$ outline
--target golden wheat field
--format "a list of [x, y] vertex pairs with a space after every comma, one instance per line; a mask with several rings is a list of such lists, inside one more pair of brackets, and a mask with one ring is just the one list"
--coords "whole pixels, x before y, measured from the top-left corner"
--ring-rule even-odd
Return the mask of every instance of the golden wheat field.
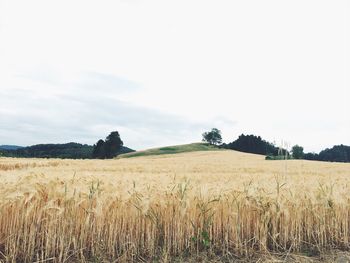
[[194, 255], [205, 255], [205, 261], [211, 258], [215, 261], [251, 260], [268, 255], [283, 255], [276, 258], [286, 260], [289, 255], [301, 255], [298, 260], [330, 250], [347, 251], [350, 245], [350, 164], [330, 163], [291, 160], [287, 161], [265, 161], [263, 156], [222, 150], [224, 151], [200, 152], [109, 160], [73, 160], [0, 158], [0, 259], [5, 262], [166, 262], [191, 260]]

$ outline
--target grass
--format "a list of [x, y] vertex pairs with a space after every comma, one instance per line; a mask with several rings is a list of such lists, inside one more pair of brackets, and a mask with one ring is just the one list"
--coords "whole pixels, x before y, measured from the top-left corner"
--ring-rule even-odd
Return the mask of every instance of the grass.
[[169, 146], [165, 147], [157, 148], [141, 151], [134, 152], [120, 155], [119, 154], [118, 158], [129, 158], [134, 157], [151, 156], [158, 155], [171, 154], [175, 154], [188, 152], [205, 151], [210, 151], [221, 150], [217, 147], [206, 143], [193, 143], [191, 144], [179, 145], [173, 146]]
[[267, 162], [262, 156], [232, 151], [199, 151], [171, 155], [166, 158], [160, 156], [118, 159], [114, 160], [55, 160], [0, 158], [0, 261], [9, 262], [206, 262], [211, 260], [215, 262], [286, 262], [310, 262], [314, 259], [326, 261], [325, 253], [331, 256], [328, 262], [336, 262], [340, 256], [347, 258], [350, 245], [350, 177], [350, 164], [296, 160]]

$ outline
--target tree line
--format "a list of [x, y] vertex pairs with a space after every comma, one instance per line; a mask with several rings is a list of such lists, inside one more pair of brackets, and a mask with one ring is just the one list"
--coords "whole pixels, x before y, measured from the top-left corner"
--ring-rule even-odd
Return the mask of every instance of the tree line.
[[73, 159], [110, 159], [115, 157], [120, 154], [124, 153], [133, 152], [134, 150], [124, 146], [119, 134], [118, 131], [114, 131], [109, 134], [105, 140], [99, 140], [96, 144], [92, 145], [82, 144], [73, 142], [69, 143], [61, 144], [41, 144], [25, 147], [10, 147], [8, 146], [0, 149], [0, 156], [10, 157], [29, 158], [50, 158]]
[[91, 158], [91, 155], [93, 147], [89, 145], [70, 142], [72, 143], [58, 144], [40, 144], [26, 147], [22, 147], [17, 149], [4, 149], [0, 150], [0, 155], [8, 157], [29, 158], [50, 158], [73, 159], [86, 159]]
[[343, 145], [341, 144], [342, 145], [338, 145], [331, 147], [333, 148], [327, 148], [319, 153], [307, 153], [304, 155], [304, 159], [311, 160], [327, 161], [338, 162], [350, 162], [350, 146]]
[[214, 128], [210, 131], [206, 132], [202, 134], [203, 141], [213, 145], [216, 145], [221, 148], [230, 149], [249, 153], [265, 155], [267, 159], [283, 159], [287, 158], [311, 160], [325, 161], [338, 162], [350, 162], [350, 146], [342, 145], [337, 145], [327, 149], [323, 150], [319, 153], [304, 153], [304, 148], [299, 145], [294, 145], [290, 151], [284, 148], [278, 147], [273, 143], [267, 141], [263, 139], [259, 136], [253, 135], [248, 135], [242, 134], [235, 140], [227, 144], [222, 142], [221, 130]]
[[[328, 148], [318, 153], [304, 153], [304, 147], [295, 144], [290, 151], [289, 151], [263, 139], [259, 136], [242, 134], [235, 140], [229, 143], [222, 143], [222, 139], [221, 130], [214, 128], [202, 134], [203, 141], [221, 148], [230, 149], [250, 153], [266, 155], [266, 159], [283, 159], [287, 158], [324, 161], [341, 162], [350, 162], [350, 146], [342, 145], [337, 145], [331, 148]], [[25, 147], [15, 147], [7, 146], [0, 149], [0, 156], [12, 157], [45, 158], [93, 159], [110, 159], [124, 153], [135, 151], [125, 146], [118, 131], [113, 131], [104, 140], [100, 139], [93, 145], [81, 144], [72, 142], [64, 144], [41, 144]]]

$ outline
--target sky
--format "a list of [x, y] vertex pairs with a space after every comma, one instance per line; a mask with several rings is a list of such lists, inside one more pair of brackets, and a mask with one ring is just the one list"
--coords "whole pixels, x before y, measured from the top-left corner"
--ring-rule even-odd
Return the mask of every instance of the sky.
[[338, 144], [350, 144], [350, 3], [344, 0], [325, 1], [319, 0], [270, 1], [198, 0], [124, 0], [98, 1], [0, 0], [0, 144], [29, 145], [41, 143], [55, 143], [76, 142], [92, 144], [117, 129], [125, 145], [137, 150], [160, 146], [180, 144], [200, 141], [203, 132], [215, 127], [222, 131], [224, 142], [232, 142], [242, 133], [259, 135], [275, 144], [302, 145], [306, 151], [317, 151]]

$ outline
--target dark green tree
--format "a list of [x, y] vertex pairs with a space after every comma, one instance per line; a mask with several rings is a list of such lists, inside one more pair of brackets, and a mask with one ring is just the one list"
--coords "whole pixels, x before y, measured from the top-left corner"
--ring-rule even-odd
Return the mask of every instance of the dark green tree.
[[118, 155], [118, 154], [120, 150], [123, 145], [123, 141], [121, 139], [118, 131], [112, 131], [107, 137], [104, 144], [105, 156], [105, 158], [113, 158]]
[[222, 143], [222, 140], [221, 131], [216, 128], [213, 128], [211, 131], [203, 133], [202, 135], [203, 137], [202, 141], [207, 142], [212, 145], [217, 145]]
[[[259, 136], [251, 135], [247, 135], [241, 134], [238, 138], [238, 139], [228, 144], [223, 145], [223, 148], [225, 148], [244, 152], [258, 154], [268, 155], [273, 156], [277, 156], [279, 152], [279, 150], [275, 145], [264, 140]], [[283, 155], [287, 154], [285, 149], [282, 150]]]
[[342, 145], [336, 145], [329, 149], [328, 148], [320, 152], [318, 156], [319, 158], [317, 159], [323, 161], [342, 162], [350, 162], [350, 146]]
[[304, 155], [304, 150], [302, 146], [296, 145], [292, 147], [292, 157], [295, 159], [303, 159]]
[[104, 140], [100, 139], [93, 147], [92, 158], [102, 159], [106, 158], [105, 149], [105, 144]]

